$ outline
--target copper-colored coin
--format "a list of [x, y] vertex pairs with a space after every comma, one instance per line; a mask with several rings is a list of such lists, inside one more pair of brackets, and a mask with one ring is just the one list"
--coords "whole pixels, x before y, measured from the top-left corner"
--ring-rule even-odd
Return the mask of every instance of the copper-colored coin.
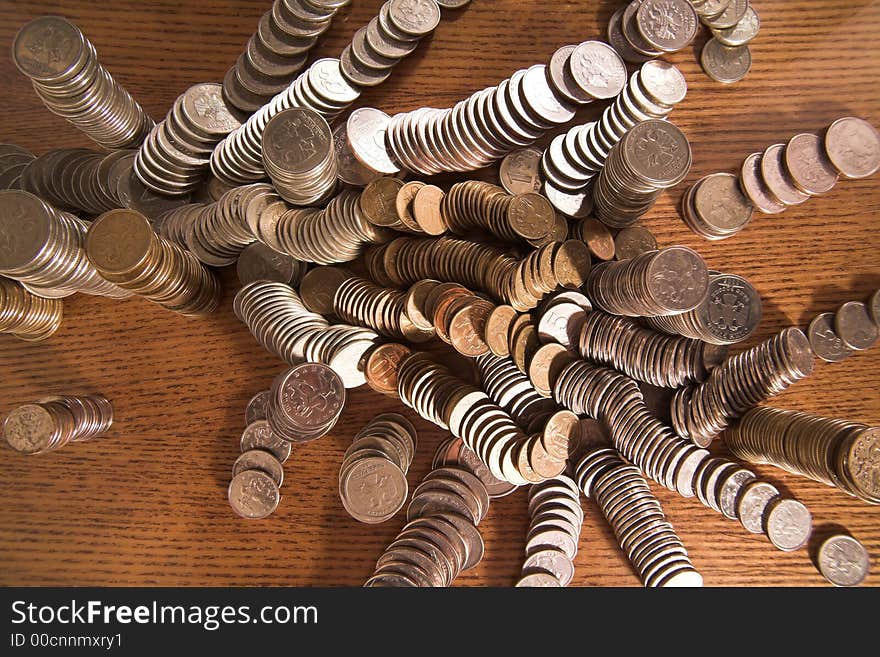
[[540, 164], [542, 152], [535, 148], [526, 148], [509, 153], [501, 162], [499, 174], [501, 184], [508, 193], [515, 194], [537, 192], [541, 187]]
[[486, 324], [493, 307], [491, 303], [479, 299], [475, 299], [470, 301], [451, 318], [449, 334], [453, 346], [458, 352], [471, 357], [477, 357], [488, 352], [489, 348], [484, 338]]
[[647, 229], [639, 225], [635, 225], [621, 229], [614, 238], [615, 248], [615, 257], [619, 260], [627, 260], [643, 253], [657, 249], [657, 241], [653, 234]]
[[108, 273], [119, 274], [131, 271], [147, 260], [153, 253], [156, 236], [147, 218], [137, 211], [126, 209], [111, 210], [100, 216], [90, 227], [85, 240], [85, 247], [89, 260], [100, 270]]
[[570, 289], [576, 289], [582, 286], [590, 272], [591, 264], [589, 251], [585, 243], [579, 240], [568, 240], [562, 243], [554, 255], [553, 264], [554, 273], [559, 284]]
[[484, 338], [489, 348], [495, 356], [504, 357], [510, 353], [508, 344], [509, 334], [511, 328], [518, 315], [515, 309], [508, 305], [499, 305], [492, 310], [487, 319], [485, 326], [485, 333]]
[[534, 240], [545, 236], [552, 231], [555, 224], [556, 214], [554, 209], [547, 199], [536, 193], [516, 194], [511, 200], [507, 210], [507, 217], [511, 227], [521, 238]]
[[445, 195], [442, 189], [433, 185], [423, 185], [417, 192], [413, 200], [412, 212], [419, 227], [426, 233], [430, 235], [440, 235], [446, 231], [447, 226], [441, 213], [441, 204]]
[[552, 415], [548, 420], [541, 436], [542, 443], [547, 452], [559, 459], [565, 460], [572, 451], [572, 445], [580, 444], [581, 429], [580, 420], [576, 414], [567, 410], [560, 410]]
[[404, 184], [400, 189], [397, 194], [395, 202], [395, 207], [399, 221], [409, 228], [418, 230], [419, 226], [413, 214], [413, 208], [414, 200], [417, 194], [426, 184], [418, 181], [411, 181]]
[[368, 354], [365, 366], [365, 375], [368, 385], [379, 393], [396, 396], [398, 387], [398, 374], [400, 363], [413, 352], [404, 345], [397, 343], [388, 343], [378, 346]]
[[332, 266], [320, 266], [310, 271], [304, 276], [300, 286], [300, 294], [303, 303], [310, 311], [324, 315], [334, 315], [334, 299], [337, 290], [342, 283], [354, 275], [344, 268]]
[[398, 223], [399, 219], [396, 208], [396, 202], [398, 193], [405, 183], [401, 180], [389, 177], [382, 177], [373, 181], [366, 186], [361, 194], [359, 201], [361, 209], [369, 222], [379, 226], [392, 226]]
[[521, 327], [512, 338], [511, 358], [521, 372], [526, 373], [531, 362], [535, 354], [541, 346], [537, 328], [534, 324], [529, 323]]
[[557, 343], [548, 343], [539, 348], [535, 353], [528, 368], [528, 376], [536, 390], [545, 397], [550, 397], [556, 380], [567, 364], [574, 360], [575, 356], [562, 345]]
[[419, 328], [425, 330], [433, 329], [433, 324], [427, 312], [426, 302], [429, 293], [441, 283], [427, 278], [417, 282], [410, 287], [405, 300], [405, 311], [408, 318]]
[[614, 238], [608, 230], [606, 226], [596, 219], [592, 218], [586, 218], [581, 221], [579, 225], [580, 237], [586, 244], [591, 254], [602, 260], [610, 260], [614, 258], [615, 254], [615, 245]]
[[564, 455], [553, 454], [547, 451], [542, 442], [542, 438], [537, 435], [529, 439], [528, 444], [528, 461], [534, 471], [543, 478], [548, 479], [558, 476], [564, 472], [568, 453], [567, 449]]

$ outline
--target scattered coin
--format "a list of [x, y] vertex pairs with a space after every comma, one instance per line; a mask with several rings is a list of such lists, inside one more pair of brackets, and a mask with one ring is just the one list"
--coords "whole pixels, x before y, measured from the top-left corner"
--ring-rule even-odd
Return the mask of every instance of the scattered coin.
[[828, 581], [837, 586], [857, 586], [862, 583], [867, 576], [869, 569], [869, 554], [862, 544], [852, 537], [845, 535], [834, 535], [825, 540], [820, 547], [817, 560], [820, 572]]

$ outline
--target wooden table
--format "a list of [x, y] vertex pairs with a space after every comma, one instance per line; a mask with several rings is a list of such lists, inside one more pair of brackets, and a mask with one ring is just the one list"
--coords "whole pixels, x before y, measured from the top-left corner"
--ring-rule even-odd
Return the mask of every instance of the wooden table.
[[[231, 267], [222, 273], [226, 291], [220, 310], [204, 321], [182, 318], [140, 299], [114, 300], [77, 295], [65, 301], [64, 327], [45, 344], [28, 344], [0, 335], [0, 413], [47, 394], [101, 391], [114, 402], [117, 420], [108, 436], [41, 456], [25, 457], [3, 447], [0, 470], [0, 585], [360, 585], [403, 523], [402, 514], [380, 526], [363, 526], [346, 515], [337, 496], [337, 470], [347, 442], [375, 413], [402, 409], [401, 404], [364, 388], [351, 391], [348, 408], [331, 435], [297, 449], [287, 464], [282, 504], [270, 520], [246, 522], [230, 512], [226, 492], [249, 397], [267, 386], [284, 364], [260, 348], [230, 309], [238, 284]], [[695, 60], [706, 37], [669, 58], [687, 74], [689, 95], [671, 117], [691, 139], [695, 161], [687, 181], [662, 198], [644, 220], [662, 245], [684, 244], [698, 249], [711, 267], [744, 275], [756, 285], [764, 299], [764, 321], [748, 347], [790, 324], [804, 327], [815, 314], [866, 296], [879, 286], [877, 214], [880, 209], [880, 178], [841, 182], [831, 193], [775, 216], [757, 216], [745, 232], [721, 243], [708, 243], [686, 229], [675, 210], [686, 185], [713, 171], [733, 171], [748, 154], [803, 131], [819, 130], [838, 117], [854, 113], [880, 124], [880, 2], [827, 0], [757, 0], [763, 30], [752, 46], [754, 66], [746, 80], [727, 88], [704, 76]], [[240, 52], [270, 0], [51, 2], [2, 0], [0, 80], [5, 93], [0, 138], [42, 153], [53, 147], [94, 146], [86, 137], [45, 109], [6, 55], [17, 27], [39, 14], [63, 13], [83, 29], [108, 69], [158, 121], [188, 85], [221, 78]], [[432, 37], [399, 65], [386, 83], [364, 94], [360, 102], [392, 113], [426, 106], [444, 107], [529, 65], [547, 62], [558, 46], [602, 37], [616, 2], [541, 2], [477, 0], [463, 11], [448, 13]], [[708, 585], [824, 585], [810, 558], [816, 548], [786, 554], [698, 503], [652, 486]], [[772, 401], [775, 406], [872, 423], [880, 422], [880, 346], [837, 364], [818, 363], [815, 374]], [[825, 486], [764, 466], [755, 470], [807, 504], [813, 513], [817, 538], [840, 526], [864, 542], [876, 563], [867, 583], [880, 585], [880, 510]], [[481, 527], [487, 547], [482, 564], [458, 578], [459, 585], [508, 586], [515, 582], [521, 565], [526, 525], [525, 490], [495, 502]], [[574, 585], [628, 586], [640, 584], [594, 504], [584, 501], [585, 517]], [[356, 0], [335, 19], [314, 55], [335, 56], [380, 7], [382, 0]], [[419, 430], [419, 446], [409, 477], [412, 486], [427, 472], [434, 449], [446, 434], [407, 411]], [[598, 117], [602, 103], [580, 111], [579, 122]]]

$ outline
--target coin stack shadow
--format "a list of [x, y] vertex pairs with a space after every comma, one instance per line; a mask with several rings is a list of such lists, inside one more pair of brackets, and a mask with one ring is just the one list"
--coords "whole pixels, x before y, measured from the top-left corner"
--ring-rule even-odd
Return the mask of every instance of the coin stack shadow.
[[226, 74], [222, 88], [224, 99], [240, 112], [246, 115], [257, 111], [274, 96], [288, 87], [292, 79], [304, 66], [311, 50], [317, 43], [319, 38], [330, 26], [332, 20], [339, 9], [349, 4], [350, 0], [274, 0], [271, 9], [260, 17], [257, 31], [249, 38], [246, 48]]
[[35, 158], [34, 154], [25, 149], [13, 144], [0, 143], [0, 190], [7, 189], [21, 189], [21, 177], [23, 173]]
[[677, 433], [692, 440], [696, 445], [707, 446], [734, 420], [763, 400], [780, 393], [791, 385], [812, 373], [815, 361], [807, 338], [798, 328], [789, 327], [759, 345], [729, 358], [719, 366], [713, 369], [705, 382], [678, 389], [671, 403], [672, 423]]
[[3, 425], [3, 435], [7, 443], [16, 451], [27, 454], [39, 454], [58, 449], [71, 442], [81, 442], [89, 440], [107, 432], [113, 421], [113, 409], [111, 403], [100, 394], [78, 396], [72, 395], [46, 397], [36, 402], [20, 406], [12, 411], [6, 418]]
[[8, 333], [21, 340], [37, 342], [47, 339], [53, 335], [61, 325], [63, 314], [63, 302], [59, 299], [42, 298], [27, 291], [19, 282], [0, 276], [0, 333]]
[[196, 317], [209, 314], [217, 308], [222, 294], [222, 289], [216, 276], [202, 265], [194, 255], [155, 233], [146, 217], [134, 210], [120, 209], [103, 214], [89, 227], [85, 242], [85, 249], [89, 260], [103, 277], [124, 289], [181, 315]]
[[680, 0], [633, 0], [625, 6], [618, 9], [610, 18], [607, 30], [609, 42], [628, 63], [639, 64], [649, 59], [680, 51], [688, 46], [695, 39], [698, 29], [698, 18], [696, 6], [706, 4], [702, 1]]
[[200, 83], [191, 87], [177, 98], [164, 119], [152, 129], [141, 145], [134, 160], [133, 169], [140, 181], [154, 192], [168, 196], [182, 196], [194, 191], [203, 181], [209, 171], [211, 154], [218, 141], [241, 125], [226, 105], [218, 83]]
[[338, 490], [343, 507], [354, 519], [367, 524], [379, 524], [391, 518], [405, 505], [408, 495], [407, 475], [417, 444], [417, 434], [414, 426], [402, 415], [395, 413], [386, 413], [375, 417], [355, 435], [351, 444], [346, 450], [338, 475]]
[[31, 21], [20, 29], [13, 42], [13, 60], [20, 72], [29, 77], [37, 94], [51, 112], [66, 119], [101, 146], [111, 150], [137, 147], [154, 126], [154, 122], [124, 88], [120, 86], [100, 64], [94, 47], [76, 26], [59, 16], [43, 16]]
[[614, 449], [598, 448], [584, 453], [576, 468], [578, 485], [586, 497], [594, 500], [614, 532], [619, 544], [646, 587], [702, 587], [703, 578], [693, 565], [684, 546], [637, 467], [629, 464]]
[[52, 298], [68, 296], [77, 292], [114, 298], [128, 297], [130, 293], [102, 277], [87, 257], [83, 244], [87, 239], [88, 224], [77, 217], [54, 208], [29, 192], [18, 190], [0, 190], [0, 233], [10, 237], [0, 241], [0, 274], [21, 282], [24, 288], [35, 294]]
[[734, 455], [750, 463], [771, 464], [790, 472], [833, 486], [868, 503], [880, 504], [880, 429], [860, 423], [840, 419], [828, 418], [801, 412], [780, 410], [768, 407], [756, 407], [745, 413], [738, 423], [723, 435], [724, 442]]

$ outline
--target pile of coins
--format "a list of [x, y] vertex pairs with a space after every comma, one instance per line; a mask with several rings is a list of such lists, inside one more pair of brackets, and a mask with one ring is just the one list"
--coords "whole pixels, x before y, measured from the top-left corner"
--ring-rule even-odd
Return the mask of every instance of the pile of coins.
[[34, 154], [14, 144], [0, 144], [0, 190], [7, 189], [21, 189], [21, 176], [28, 166], [35, 158]]
[[243, 285], [262, 280], [278, 282], [298, 287], [307, 269], [307, 264], [292, 257], [274, 250], [260, 242], [254, 242], [243, 249], [236, 262], [236, 271], [239, 282]]
[[405, 505], [408, 495], [408, 486], [406, 477], [417, 443], [417, 434], [412, 424], [400, 414], [386, 413], [375, 417], [355, 435], [343, 458], [338, 477], [340, 499], [344, 508], [354, 519], [367, 524], [376, 524], [384, 522], [394, 516]]
[[708, 290], [704, 300], [694, 309], [675, 315], [647, 317], [643, 321], [653, 328], [674, 335], [680, 335], [714, 345], [729, 345], [744, 341], [753, 335], [759, 324], [762, 317], [762, 302], [759, 294], [749, 281], [739, 275], [710, 272]]
[[209, 171], [210, 155], [218, 141], [241, 125], [224, 102], [221, 85], [213, 83], [201, 83], [191, 87], [177, 98], [164, 120], [152, 129], [137, 153], [133, 166], [135, 174], [144, 185], [155, 192], [169, 196], [180, 196], [190, 193], [198, 187]]
[[113, 421], [113, 409], [111, 404], [105, 397], [96, 394], [79, 396], [71, 395], [46, 397], [38, 401], [20, 406], [9, 413], [3, 423], [2, 431], [5, 441], [16, 451], [27, 454], [42, 454], [62, 447], [71, 442], [83, 442], [107, 432]]
[[791, 206], [800, 204], [812, 197], [827, 193], [835, 186], [840, 176], [857, 180], [871, 175], [880, 169], [880, 135], [871, 124], [857, 117], [843, 117], [832, 123], [821, 136], [811, 133], [799, 133], [785, 143], [771, 145], [761, 153], [753, 153], [745, 159], [739, 172], [737, 185], [730, 174], [721, 173], [708, 175], [693, 185], [683, 197], [682, 212], [685, 222], [694, 232], [710, 239], [724, 239], [737, 233], [747, 225], [754, 208], [765, 214], [778, 214]]
[[439, 445], [432, 461], [432, 469], [451, 467], [468, 470], [480, 479], [485, 486], [490, 499], [495, 499], [506, 496], [515, 491], [518, 487], [506, 481], [497, 478], [490, 472], [488, 468], [472, 450], [459, 438], [450, 436]]
[[826, 418], [801, 412], [780, 410], [768, 407], [756, 407], [744, 414], [739, 423], [724, 435], [724, 442], [736, 457], [752, 463], [769, 463], [790, 472], [836, 487], [868, 503], [880, 505], [880, 428], [840, 419]]
[[611, 366], [635, 379], [658, 387], [677, 388], [691, 383], [705, 380], [709, 371], [721, 364], [727, 355], [727, 347], [711, 345], [699, 340], [665, 335], [642, 327], [633, 320], [606, 314], [600, 311], [594, 311], [586, 315], [579, 342], [579, 352], [584, 359]]
[[132, 210], [120, 209], [103, 214], [89, 227], [85, 242], [85, 250], [89, 260], [102, 277], [123, 289], [143, 297], [167, 309], [182, 315], [196, 317], [209, 314], [217, 308], [222, 294], [222, 289], [216, 276], [202, 265], [194, 255], [155, 233], [146, 217]]
[[855, 351], [865, 350], [873, 346], [880, 336], [880, 289], [870, 297], [867, 303], [856, 301], [845, 302], [835, 313], [821, 313], [812, 319], [808, 327], [807, 334], [814, 355], [828, 362], [839, 362], [846, 359]]
[[617, 10], [610, 19], [608, 27], [609, 42], [625, 60], [631, 63], [641, 63], [652, 58], [679, 51], [687, 47], [695, 38], [698, 28], [698, 17], [694, 6], [698, 3], [687, 0], [632, 0], [628, 5]]
[[360, 96], [360, 92], [349, 84], [341, 74], [339, 59], [325, 58], [314, 61], [307, 71], [299, 75], [289, 87], [272, 98], [270, 102], [264, 105], [239, 128], [233, 131], [216, 146], [211, 157], [211, 170], [215, 177], [227, 184], [236, 185], [260, 181], [266, 177], [267, 171], [264, 166], [262, 144], [264, 131], [270, 120], [282, 111], [293, 108], [309, 109], [321, 115], [327, 122], [331, 122]]
[[223, 193], [216, 202], [198, 207], [187, 205], [164, 214], [159, 222], [160, 232], [176, 243], [181, 236], [184, 247], [188, 249], [204, 264], [220, 267], [235, 263], [242, 250], [257, 239], [254, 230], [262, 209], [278, 198], [270, 185], [258, 183], [233, 188]]
[[514, 242], [519, 241], [541, 240], [552, 232], [555, 224], [555, 211], [546, 198], [536, 193], [509, 195], [501, 187], [481, 181], [464, 181], [453, 185], [442, 202], [440, 216], [450, 231], [463, 235], [475, 228], [486, 230], [502, 240]]
[[305, 65], [310, 51], [324, 32], [329, 28], [332, 20], [338, 10], [348, 4], [350, 0], [274, 0], [271, 9], [260, 18], [257, 31], [249, 38], [246, 48], [226, 75], [223, 82], [222, 90], [225, 100], [241, 113], [250, 114], [258, 110], [276, 94], [286, 89], [292, 79]]
[[249, 519], [265, 518], [275, 510], [280, 500], [279, 490], [283, 483], [284, 475], [283, 465], [291, 454], [291, 443], [283, 439], [272, 430], [266, 418], [266, 409], [270, 393], [264, 390], [249, 401], [246, 411], [247, 425], [241, 436], [240, 443], [241, 454], [233, 464], [232, 473], [233, 477], [228, 488], [228, 498], [233, 511], [240, 516]]
[[17, 282], [0, 276], [0, 333], [9, 333], [22, 340], [35, 342], [47, 339], [57, 331], [61, 324], [63, 312], [62, 300], [43, 298], [30, 293]]
[[266, 408], [266, 413], [269, 426], [278, 437], [291, 442], [304, 443], [323, 437], [333, 428], [341, 415], [346, 401], [345, 387], [341, 378], [333, 369], [320, 363], [302, 363], [282, 372], [273, 380]]
[[680, 183], [685, 177], [690, 169], [692, 158], [690, 145], [684, 133], [673, 124], [664, 120], [650, 119], [634, 125], [611, 149], [596, 182], [593, 193], [594, 212], [597, 218], [611, 228], [623, 228], [634, 223], [651, 208], [661, 192]]
[[530, 487], [528, 498], [529, 525], [526, 537], [525, 554], [521, 577], [517, 583], [517, 587], [565, 587], [572, 581], [574, 574], [574, 560], [576, 556], [584, 517], [579, 498], [580, 492], [576, 483], [569, 476], [562, 475]]
[[378, 559], [374, 573], [365, 583], [364, 587], [449, 587], [462, 571], [475, 567], [481, 561], [484, 551], [484, 543], [477, 527], [488, 511], [489, 496], [481, 480], [467, 470], [454, 467], [442, 467], [431, 471], [415, 490], [407, 510], [407, 522], [401, 531]]
[[24, 288], [37, 295], [52, 298], [66, 297], [78, 292], [115, 298], [127, 297], [131, 295], [102, 276], [90, 262], [83, 247], [89, 227], [86, 222], [70, 214], [57, 210], [30, 193], [18, 190], [0, 190], [0, 232], [4, 237], [0, 242], [0, 274], [21, 282]]
[[696, 445], [707, 446], [734, 420], [761, 401], [780, 393], [794, 383], [811, 374], [814, 366], [814, 359], [807, 337], [797, 328], [789, 327], [763, 343], [729, 358], [722, 364], [712, 370], [708, 379], [702, 384], [680, 388], [676, 393], [671, 405], [672, 422], [677, 433], [692, 440]]
[[630, 260], [615, 262], [603, 262], [593, 269], [583, 289], [592, 303], [610, 314], [640, 317], [675, 315], [697, 308], [705, 299], [708, 291], [708, 270], [701, 256], [687, 247], [673, 246], [656, 251], [645, 253]]
[[699, 2], [691, 0], [696, 9], [702, 23], [709, 28], [713, 37], [706, 42], [701, 53], [700, 62], [705, 73], [715, 81], [726, 84], [734, 83], [743, 79], [749, 72], [752, 62], [751, 52], [748, 45], [758, 34], [760, 27], [760, 18], [748, 0], [704, 0]]
[[501, 406], [524, 431], [531, 432], [541, 431], [548, 423], [548, 419], [558, 408], [553, 401], [542, 396], [534, 389], [527, 376], [521, 372], [509, 358], [500, 358], [491, 354], [486, 354], [476, 358], [475, 363], [480, 375], [480, 384], [482, 388], [494, 402]]
[[233, 309], [236, 315], [249, 329], [259, 343], [271, 353], [275, 354], [292, 365], [303, 361], [326, 364], [340, 376], [346, 388], [358, 387], [366, 382], [363, 359], [365, 355], [379, 340], [379, 336], [372, 330], [340, 324], [330, 325], [324, 317], [308, 310], [295, 290], [288, 285], [282, 283], [258, 280], [243, 287], [236, 295], [233, 302]]
[[[612, 148], [626, 133], [640, 122], [651, 119], [664, 119], [686, 96], [687, 84], [683, 75], [675, 65], [659, 60], [645, 62], [630, 78], [614, 102], [605, 109], [600, 120], [576, 126], [554, 138], [541, 157], [541, 169], [545, 182], [545, 193], [555, 208], [564, 214], [576, 217], [586, 216], [592, 207], [586, 200], [572, 206], [572, 197], [586, 189], [596, 175], [601, 171]], [[585, 193], [584, 198], [592, 198]]]
[[621, 547], [646, 587], [701, 587], [704, 579], [694, 567], [682, 542], [663, 512], [661, 505], [648, 486], [638, 468], [625, 462], [613, 448], [598, 448], [586, 452], [577, 464], [576, 475], [578, 486], [587, 498], [594, 500], [612, 529]]
[[16, 35], [12, 48], [13, 60], [17, 68], [32, 81], [34, 90], [51, 112], [66, 119], [101, 146], [108, 149], [121, 149], [137, 147], [154, 126], [154, 122], [124, 88], [115, 81], [99, 62], [95, 48], [85, 37], [77, 26], [58, 16], [44, 16], [28, 22]]

